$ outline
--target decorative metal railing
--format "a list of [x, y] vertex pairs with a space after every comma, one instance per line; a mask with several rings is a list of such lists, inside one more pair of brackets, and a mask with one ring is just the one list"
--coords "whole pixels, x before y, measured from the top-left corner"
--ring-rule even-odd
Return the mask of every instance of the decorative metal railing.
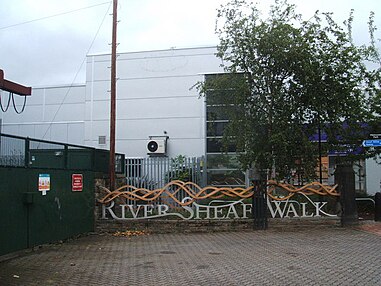
[[[125, 199], [131, 201], [143, 201], [151, 203], [161, 199], [166, 200], [170, 199], [173, 202], [181, 206], [187, 206], [196, 201], [207, 199], [212, 199], [231, 198], [244, 199], [252, 197], [257, 188], [253, 186], [246, 188], [234, 187], [236, 188], [224, 187], [218, 187], [208, 186], [203, 188], [192, 182], [184, 182], [177, 180], [168, 183], [162, 188], [151, 190], [144, 188], [139, 188], [129, 185], [125, 185], [113, 191], [103, 187], [100, 188], [106, 192], [104, 197], [98, 200], [102, 204], [107, 204], [116, 199]], [[324, 185], [318, 182], [312, 182], [306, 185], [300, 187], [296, 187], [292, 185], [269, 180], [267, 183], [267, 194], [271, 199], [279, 201], [288, 200], [296, 194], [310, 195], [314, 194], [326, 196], [337, 196], [341, 195], [337, 191], [337, 185], [331, 186]], [[189, 198], [186, 200], [182, 199]]]
[[[138, 188], [128, 185], [123, 186], [112, 192], [104, 187], [100, 187], [108, 193], [98, 202], [105, 204], [110, 202], [117, 198], [122, 198], [133, 201], [138, 200], [150, 202], [153, 202], [161, 198], [167, 200], [169, 197], [174, 202], [182, 206], [186, 206], [191, 204], [195, 201], [206, 199], [217, 199], [225, 197], [238, 198], [248, 198], [252, 196], [254, 187], [244, 188], [215, 187], [209, 186], [202, 188], [192, 182], [184, 182], [177, 180], [168, 183], [162, 188], [151, 190], [143, 188]], [[184, 201], [181, 199], [188, 196], [191, 200]], [[181, 192], [183, 192], [181, 198], [177, 195]]]
[[[340, 196], [337, 190], [338, 185], [331, 186], [322, 184], [318, 182], [312, 182], [307, 184], [303, 186], [298, 187], [290, 184], [277, 182], [273, 180], [269, 180], [267, 183], [267, 194], [271, 199], [281, 201], [288, 200], [296, 194], [303, 194], [308, 196], [315, 194], [324, 196], [328, 195], [333, 196]], [[276, 192], [280, 193], [280, 195], [275, 195]]]

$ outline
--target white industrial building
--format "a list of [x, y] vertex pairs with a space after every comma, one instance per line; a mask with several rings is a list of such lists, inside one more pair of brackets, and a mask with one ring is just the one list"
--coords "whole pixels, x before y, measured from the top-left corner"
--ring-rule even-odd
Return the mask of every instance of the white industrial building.
[[[200, 156], [205, 154], [205, 103], [193, 86], [204, 78], [205, 73], [221, 72], [220, 61], [214, 55], [216, 51], [215, 47], [175, 49], [157, 51], [124, 53], [117, 56], [117, 98], [116, 151], [124, 153], [129, 157], [140, 157], [147, 156], [147, 141], [150, 136], [168, 136], [167, 156], [175, 156], [179, 154], [190, 156]], [[2, 132], [6, 133], [91, 146], [108, 149], [109, 140], [110, 54], [88, 55], [87, 66], [86, 83], [82, 85], [42, 87], [33, 88], [32, 96], [28, 97], [27, 106], [24, 112], [20, 115], [10, 111], [2, 114]]]
[[[173, 49], [154, 51], [123, 53], [118, 54], [117, 63], [117, 96], [116, 151], [124, 154], [128, 157], [139, 158], [148, 156], [147, 143], [150, 138], [159, 141], [167, 139], [165, 154], [170, 157], [181, 155], [192, 157], [204, 156], [208, 153], [213, 154], [213, 150], [208, 150], [208, 135], [206, 129], [207, 118], [205, 101], [194, 87], [197, 82], [203, 81], [206, 74], [222, 73], [221, 60], [216, 57], [216, 46], [195, 48]], [[0, 113], [0, 130], [4, 133], [108, 149], [109, 141], [110, 55], [104, 54], [87, 56], [86, 83], [73, 85], [61, 86], [34, 87], [24, 112], [20, 115], [10, 111]], [[367, 160], [365, 166], [366, 179], [363, 183], [370, 194], [380, 191], [381, 177], [381, 168], [372, 160]], [[216, 166], [216, 173], [225, 168]]]

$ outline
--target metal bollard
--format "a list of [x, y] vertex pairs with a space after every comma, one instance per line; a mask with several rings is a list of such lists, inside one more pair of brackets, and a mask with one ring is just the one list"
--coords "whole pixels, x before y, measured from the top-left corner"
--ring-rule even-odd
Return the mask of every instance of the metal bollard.
[[355, 189], [355, 174], [352, 165], [348, 164], [336, 165], [335, 178], [335, 184], [339, 184], [340, 198], [340, 202], [342, 207], [341, 224], [343, 226], [350, 226], [358, 224], [358, 218], [357, 207], [355, 197], [356, 196]]
[[255, 186], [255, 190], [252, 197], [252, 204], [253, 224], [254, 222], [253, 229], [256, 230], [265, 230], [268, 228], [267, 207], [267, 201], [266, 182], [264, 181], [259, 180], [257, 181], [253, 181], [253, 185]]
[[381, 192], [377, 192], [375, 195], [375, 221], [381, 221]]

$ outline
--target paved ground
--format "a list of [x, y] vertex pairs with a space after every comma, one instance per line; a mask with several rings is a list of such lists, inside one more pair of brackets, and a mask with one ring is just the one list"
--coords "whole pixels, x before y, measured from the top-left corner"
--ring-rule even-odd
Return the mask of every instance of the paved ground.
[[[50, 245], [33, 252], [0, 263], [0, 285], [132, 285], [294, 285], [381, 285], [381, 236], [375, 231], [371, 232], [366, 229], [321, 228], [300, 231], [268, 231], [197, 234], [166, 234], [144, 235], [133, 237], [114, 237], [110, 235], [91, 235], [57, 245]], [[373, 224], [373, 230], [381, 229], [381, 224]]]

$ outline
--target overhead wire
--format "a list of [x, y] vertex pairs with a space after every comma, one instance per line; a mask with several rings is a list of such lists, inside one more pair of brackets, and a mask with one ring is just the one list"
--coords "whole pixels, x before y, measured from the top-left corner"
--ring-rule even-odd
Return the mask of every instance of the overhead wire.
[[17, 114], [21, 114], [25, 109], [26, 105], [26, 95], [21, 95], [19, 96], [24, 96], [24, 100], [23, 105], [21, 109], [22, 110], [19, 110], [17, 109], [14, 97], [15, 96], [13, 92], [8, 92], [8, 100], [5, 108], [3, 105], [2, 100], [2, 93], [4, 92], [0, 92], [0, 108], [4, 113], [7, 112], [10, 106], [11, 100], [12, 99], [13, 108]]
[[60, 16], [65, 15], [72, 13], [99, 6], [112, 3], [112, 1], [109, 1], [105, 2], [89, 6], [80, 8], [73, 10], [68, 11], [52, 15], [39, 18], [31, 20], [18, 23], [10, 25], [0, 27], [0, 30], [7, 29], [13, 27], [31, 23], [35, 22], [52, 18]]
[[17, 114], [21, 114], [25, 109], [26, 105], [26, 100], [27, 96], [25, 94], [24, 96], [24, 100], [23, 105], [21, 109], [22, 110], [19, 110], [17, 109], [14, 97], [14, 93], [11, 93], [13, 106], [15, 111]]
[[2, 100], [2, 92], [0, 92], [0, 107], [3, 112], [7, 112], [8, 108], [9, 109], [11, 97], [11, 96], [10, 92], [8, 96], [8, 100], [6, 106], [7, 107], [3, 107]]
[[86, 54], [79, 67], [68, 89], [65, 94], [63, 99], [55, 113], [52, 120], [51, 121], [42, 138], [43, 140], [50, 129], [57, 115], [66, 99], [70, 92], [84, 64], [86, 59], [86, 55], [89, 54], [90, 51], [93, 46], [96, 39], [105, 20], [107, 15], [108, 15], [112, 2], [113, 1], [110, 2], [106, 2], [110, 4], [109, 5], [107, 10], [104, 16], [90, 45], [86, 52]]

